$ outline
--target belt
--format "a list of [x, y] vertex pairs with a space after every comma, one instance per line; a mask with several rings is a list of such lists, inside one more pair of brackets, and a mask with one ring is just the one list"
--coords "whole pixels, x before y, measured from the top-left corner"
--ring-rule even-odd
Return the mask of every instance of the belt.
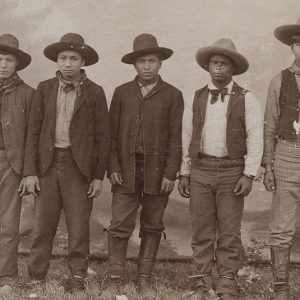
[[198, 156], [197, 158], [200, 159], [204, 158], [202, 159], [215, 160], [226, 160], [230, 159], [229, 156], [219, 157], [214, 156], [206, 154], [200, 152], [199, 151]]
[[55, 147], [55, 151], [62, 152], [70, 152], [71, 151], [71, 147], [63, 148], [61, 148]]

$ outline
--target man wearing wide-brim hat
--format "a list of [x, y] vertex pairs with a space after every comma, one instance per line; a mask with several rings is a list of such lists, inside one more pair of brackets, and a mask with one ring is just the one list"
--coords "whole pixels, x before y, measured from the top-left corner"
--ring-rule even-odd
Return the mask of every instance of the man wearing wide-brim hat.
[[300, 196], [299, 189], [300, 175], [300, 138], [299, 131], [300, 127], [299, 116], [300, 82], [300, 18], [296, 24], [286, 25], [276, 28], [274, 32], [275, 37], [284, 44], [289, 46], [295, 58], [291, 66], [283, 70], [271, 80], [268, 91], [265, 115], [264, 141], [265, 141], [263, 160], [265, 171], [264, 183], [267, 190], [273, 192], [273, 196], [271, 209], [270, 244], [274, 285], [275, 299], [280, 300], [290, 299], [289, 277], [290, 255], [292, 241], [296, 226], [296, 214]]
[[96, 51], [85, 43], [83, 37], [76, 33], [66, 33], [59, 41], [48, 46], [44, 49], [44, 53], [47, 58], [57, 63], [58, 69], [55, 77], [39, 83], [31, 108], [26, 145], [24, 172], [27, 191], [36, 196], [35, 215], [31, 250], [28, 270], [33, 282], [40, 282], [44, 280], [48, 270], [53, 242], [62, 208], [64, 212], [68, 233], [68, 266], [71, 274], [68, 281], [68, 288], [81, 290], [85, 288], [84, 279], [87, 273], [89, 249], [89, 222], [93, 201], [100, 193], [110, 150], [110, 135], [107, 102], [102, 87], [88, 79], [85, 70], [81, 67], [95, 64], [98, 60], [98, 55]]
[[1, 123], [0, 130], [0, 222], [1, 226], [0, 237], [0, 293], [10, 291], [10, 285], [16, 282], [18, 274], [18, 250], [19, 230], [21, 206], [21, 196], [25, 194], [25, 189], [22, 181], [26, 131], [28, 121], [31, 102], [34, 94], [34, 89], [26, 84], [19, 76], [17, 72], [26, 68], [31, 63], [31, 56], [20, 49], [19, 48], [19, 43], [16, 37], [10, 34], [3, 34], [0, 37], [0, 116]]
[[177, 171], [179, 170], [181, 157], [181, 125], [183, 110], [183, 99], [181, 91], [164, 81], [158, 74], [163, 61], [169, 58], [174, 53], [171, 49], [159, 46], [155, 37], [150, 34], [142, 33], [135, 38], [133, 44], [133, 51], [123, 56], [121, 61], [126, 64], [134, 65], [137, 75], [134, 79], [116, 88], [112, 100], [110, 111], [110, 117], [112, 132], [112, 145], [108, 171], [112, 187], [113, 196], [112, 201], [112, 216], [111, 224], [108, 228], [109, 264], [109, 285], [102, 295], [103, 299], [113, 297], [118, 291], [119, 284], [124, 270], [128, 241], [134, 229], [138, 207], [142, 206], [140, 221], [140, 235], [141, 241], [138, 262], [137, 281], [140, 292], [143, 299], [154, 299], [156, 294], [151, 285], [151, 277], [164, 226], [162, 219], [170, 194], [173, 189]]
[[233, 76], [241, 74], [247, 71], [249, 65], [247, 59], [237, 51], [231, 39], [220, 39], [210, 46], [200, 48], [196, 54], [196, 61], [204, 70], [209, 72], [211, 78], [207, 85], [195, 92], [194, 99], [192, 103], [186, 103], [183, 121], [183, 132], [182, 136], [183, 152], [178, 189], [182, 197], [190, 197], [190, 210], [192, 230], [192, 242], [193, 256], [190, 283], [192, 291], [191, 299], [205, 299], [213, 288], [212, 268], [215, 256], [219, 276], [215, 284], [216, 288], [216, 293], [219, 299], [230, 300], [239, 299], [239, 293], [236, 278], [240, 263], [240, 257], [242, 249], [241, 236], [241, 221], [243, 212], [244, 198], [251, 192], [252, 182], [256, 175], [260, 166], [263, 148], [263, 125], [260, 106], [253, 94], [243, 88], [233, 80]]

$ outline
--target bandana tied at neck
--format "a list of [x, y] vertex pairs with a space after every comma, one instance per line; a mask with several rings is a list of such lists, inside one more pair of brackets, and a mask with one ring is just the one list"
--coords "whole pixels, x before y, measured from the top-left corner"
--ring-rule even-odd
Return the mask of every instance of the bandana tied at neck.
[[10, 90], [12, 90], [24, 81], [19, 77], [17, 73], [14, 73], [11, 77], [7, 78], [2, 81], [0, 81], [0, 98], [6, 91]]
[[56, 72], [56, 76], [60, 82], [63, 86], [63, 91], [66, 93], [70, 92], [71, 90], [75, 90], [77, 94], [77, 96], [80, 96], [81, 94], [81, 86], [83, 83], [87, 78], [86, 74], [84, 70], [81, 70], [79, 76], [73, 80], [67, 80], [64, 78], [63, 77], [60, 71], [58, 71]]

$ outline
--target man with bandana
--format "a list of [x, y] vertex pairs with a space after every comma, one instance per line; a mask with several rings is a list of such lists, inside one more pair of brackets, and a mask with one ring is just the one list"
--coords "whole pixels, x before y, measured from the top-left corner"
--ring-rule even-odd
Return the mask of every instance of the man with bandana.
[[271, 212], [270, 237], [270, 245], [275, 297], [276, 300], [285, 300], [290, 299], [289, 274], [290, 264], [290, 256], [292, 241], [296, 228], [296, 213], [299, 205], [300, 193], [299, 187], [300, 177], [300, 136], [299, 131], [300, 127], [299, 116], [300, 82], [300, 18], [296, 24], [293, 24], [281, 26], [275, 29], [274, 34], [277, 39], [290, 47], [295, 59], [291, 66], [282, 71], [272, 79], [269, 86], [265, 114], [264, 140], [265, 144], [264, 147], [263, 164], [265, 168], [264, 184], [267, 190], [273, 193]]
[[19, 42], [15, 36], [8, 34], [4, 34], [0, 36], [0, 116], [1, 123], [0, 130], [0, 223], [1, 227], [0, 234], [0, 293], [5, 292], [10, 292], [18, 276], [18, 252], [19, 230], [21, 206], [21, 198], [26, 192], [26, 188], [22, 180], [26, 133], [31, 102], [34, 94], [34, 89], [27, 85], [19, 76], [16, 72], [26, 68], [31, 63], [31, 56], [19, 49]]
[[[196, 91], [192, 105], [188, 102], [185, 107], [182, 132], [183, 158], [180, 172], [181, 177], [178, 189], [183, 197], [190, 197], [190, 210], [192, 230], [192, 242], [193, 256], [190, 280], [191, 288], [191, 299], [199, 300], [206, 299], [211, 295], [214, 285], [219, 299], [226, 300], [232, 300], [239, 299], [239, 292], [236, 278], [240, 263], [240, 257], [242, 249], [241, 236], [241, 225], [244, 203], [244, 197], [248, 195], [252, 188], [252, 182], [256, 175], [260, 166], [263, 149], [263, 125], [260, 106], [253, 94], [243, 88], [233, 80], [233, 76], [241, 74], [247, 71], [249, 65], [247, 59], [237, 51], [233, 42], [229, 39], [220, 39], [210, 46], [203, 47], [198, 50], [196, 56], [197, 63], [205, 70], [209, 72], [211, 79], [206, 86]], [[219, 277], [213, 285], [212, 269], [215, 257]]]
[[89, 222], [93, 201], [102, 191], [102, 182], [106, 169], [110, 148], [110, 140], [108, 114], [106, 99], [102, 87], [89, 80], [82, 67], [94, 64], [98, 61], [98, 54], [93, 48], [85, 44], [82, 36], [75, 33], [66, 33], [59, 42], [51, 44], [44, 49], [44, 55], [49, 59], [57, 63], [58, 69], [56, 76], [39, 84], [31, 109], [26, 146], [24, 172], [26, 187], [30, 193], [37, 197], [35, 208], [35, 217], [28, 271], [31, 278], [37, 282], [44, 281], [49, 265], [53, 242], [61, 212], [63, 207], [69, 237], [67, 261], [70, 273], [67, 287], [71, 289], [84, 289], [84, 279], [87, 275], [89, 248]]

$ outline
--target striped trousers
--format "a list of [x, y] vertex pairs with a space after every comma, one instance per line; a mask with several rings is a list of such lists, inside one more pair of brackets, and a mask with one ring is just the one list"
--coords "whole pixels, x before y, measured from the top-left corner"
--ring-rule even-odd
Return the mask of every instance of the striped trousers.
[[296, 229], [296, 216], [297, 210], [300, 200], [300, 146], [279, 140], [276, 146], [274, 164], [274, 171], [276, 190], [273, 195], [271, 210], [270, 239], [270, 246], [277, 247], [283, 247], [285, 248], [291, 246], [293, 237]]

